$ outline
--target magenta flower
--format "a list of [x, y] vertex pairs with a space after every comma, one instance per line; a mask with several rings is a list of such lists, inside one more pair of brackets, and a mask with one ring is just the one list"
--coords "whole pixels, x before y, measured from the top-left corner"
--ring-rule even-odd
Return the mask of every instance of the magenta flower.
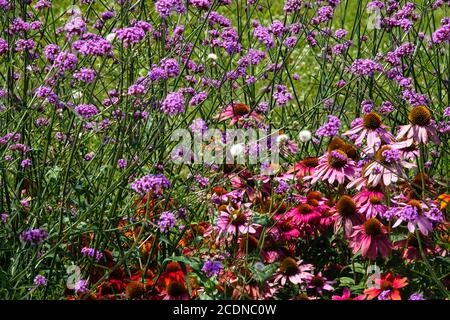
[[374, 218], [370, 218], [361, 225], [355, 226], [349, 240], [350, 242], [349, 246], [352, 248], [353, 253], [361, 252], [362, 256], [374, 261], [379, 254], [383, 257], [388, 256], [392, 248], [392, 244], [389, 242], [386, 229], [381, 222]]

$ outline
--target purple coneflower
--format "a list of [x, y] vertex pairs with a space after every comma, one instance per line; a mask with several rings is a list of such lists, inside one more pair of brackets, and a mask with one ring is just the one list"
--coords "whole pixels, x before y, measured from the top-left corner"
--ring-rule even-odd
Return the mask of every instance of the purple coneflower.
[[409, 112], [408, 117], [410, 124], [401, 126], [397, 135], [397, 139], [401, 139], [406, 137], [411, 145], [413, 142], [427, 144], [429, 140], [430, 140], [436, 144], [440, 144], [436, 128], [436, 124], [432, 119], [430, 110], [424, 106], [416, 106]]
[[274, 283], [280, 283], [283, 287], [288, 281], [295, 285], [303, 284], [312, 279], [313, 275], [309, 272], [313, 270], [313, 266], [310, 264], [302, 264], [302, 260], [297, 261], [291, 257], [287, 257], [281, 262], [277, 272], [274, 278]]

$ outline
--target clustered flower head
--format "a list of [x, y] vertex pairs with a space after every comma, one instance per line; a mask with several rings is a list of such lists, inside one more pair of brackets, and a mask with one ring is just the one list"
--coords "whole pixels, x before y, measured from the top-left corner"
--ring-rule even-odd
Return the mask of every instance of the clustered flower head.
[[157, 195], [161, 193], [165, 189], [170, 188], [170, 181], [162, 174], [158, 174], [154, 175], [146, 175], [136, 180], [131, 184], [131, 188], [140, 195], [144, 195], [150, 192]]
[[40, 228], [34, 228], [36, 229], [31, 229], [23, 232], [21, 235], [21, 240], [24, 242], [30, 243], [31, 245], [36, 246], [40, 244], [48, 237], [48, 232]]

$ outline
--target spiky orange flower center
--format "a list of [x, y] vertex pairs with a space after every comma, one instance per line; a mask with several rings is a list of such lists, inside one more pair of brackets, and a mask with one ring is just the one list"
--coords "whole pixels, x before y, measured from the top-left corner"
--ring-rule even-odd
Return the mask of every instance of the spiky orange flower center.
[[312, 211], [312, 207], [308, 204], [304, 203], [305, 204], [302, 204], [297, 207], [298, 211], [302, 214], [307, 214], [311, 212]]
[[231, 224], [236, 226], [240, 226], [245, 224], [247, 222], [247, 218], [245, 214], [240, 212], [236, 213], [234, 213], [232, 219]]
[[132, 299], [138, 298], [142, 296], [145, 292], [145, 286], [142, 282], [134, 281], [128, 284], [126, 288], [126, 293], [129, 298]]
[[346, 145], [346, 142], [340, 138], [338, 137], [334, 137], [330, 142], [327, 148], [327, 150], [328, 152], [339, 149], [343, 149]]
[[381, 198], [377, 196], [373, 195], [371, 196], [370, 196], [369, 200], [372, 205], [380, 204], [381, 202]]
[[338, 201], [336, 205], [336, 209], [339, 214], [344, 217], [348, 217], [354, 215], [356, 212], [356, 204], [350, 196], [344, 195]]
[[168, 263], [165, 270], [167, 271], [165, 272], [173, 272], [180, 271], [181, 269], [181, 267], [178, 262], [172, 262]]
[[422, 211], [422, 207], [420, 201], [416, 200], [410, 200], [407, 204], [416, 208], [420, 212]]
[[303, 159], [303, 164], [308, 168], [313, 168], [317, 167], [319, 162], [317, 157], [307, 157]]
[[319, 201], [315, 199], [308, 199], [307, 202], [310, 206], [315, 207], [319, 206]]
[[429, 109], [427, 107], [423, 106], [415, 106], [409, 113], [408, 118], [411, 123], [415, 125], [422, 126], [427, 126], [431, 121], [431, 113]]
[[290, 276], [294, 275], [298, 273], [298, 266], [296, 261], [292, 258], [288, 257], [289, 258], [285, 258], [281, 263], [280, 267], [280, 271], [288, 276]]
[[309, 191], [306, 196], [308, 200], [312, 200], [313, 199], [317, 200], [321, 200], [322, 196], [320, 192], [318, 191]]
[[347, 155], [350, 158], [354, 160], [357, 160], [358, 158], [359, 157], [357, 148], [353, 145], [349, 143], [347, 143], [342, 149]]
[[363, 126], [365, 129], [372, 130], [378, 129], [381, 125], [382, 124], [382, 120], [380, 116], [376, 113], [374, 112], [373, 112], [366, 114], [363, 118]]
[[246, 115], [250, 112], [250, 108], [248, 105], [241, 103], [236, 103], [232, 105], [233, 109], [233, 112], [235, 116], [242, 116]]
[[172, 281], [167, 287], [167, 292], [170, 296], [174, 297], [178, 297], [182, 295], [188, 293], [184, 284], [177, 281]]
[[371, 218], [364, 222], [364, 229], [366, 234], [376, 236], [376, 235], [380, 235], [382, 232], [382, 226], [380, 221], [379, 221], [375, 218]]

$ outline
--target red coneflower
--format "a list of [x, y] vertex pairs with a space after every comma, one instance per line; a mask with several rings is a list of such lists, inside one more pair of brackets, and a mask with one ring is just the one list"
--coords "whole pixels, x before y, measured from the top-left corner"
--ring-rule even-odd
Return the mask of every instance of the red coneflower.
[[358, 135], [355, 141], [355, 145], [361, 145], [365, 137], [367, 137], [367, 148], [365, 149], [365, 153], [372, 154], [380, 147], [382, 142], [386, 143], [390, 143], [394, 140], [394, 136], [386, 130], [386, 126], [382, 123], [382, 119], [376, 112], [371, 112], [363, 116], [361, 123], [357, 125], [353, 128], [345, 132], [343, 135]]
[[163, 300], [189, 300], [190, 298], [188, 291], [185, 284], [183, 282], [175, 281], [171, 281], [161, 293], [163, 296]]
[[394, 277], [391, 272], [389, 272], [378, 279], [373, 280], [377, 286], [375, 287], [366, 289], [363, 293], [367, 295], [367, 300], [371, 300], [382, 294], [384, 299], [391, 300], [401, 300], [400, 289], [408, 285], [407, 278], [403, 276], [403, 278], [398, 275]]

